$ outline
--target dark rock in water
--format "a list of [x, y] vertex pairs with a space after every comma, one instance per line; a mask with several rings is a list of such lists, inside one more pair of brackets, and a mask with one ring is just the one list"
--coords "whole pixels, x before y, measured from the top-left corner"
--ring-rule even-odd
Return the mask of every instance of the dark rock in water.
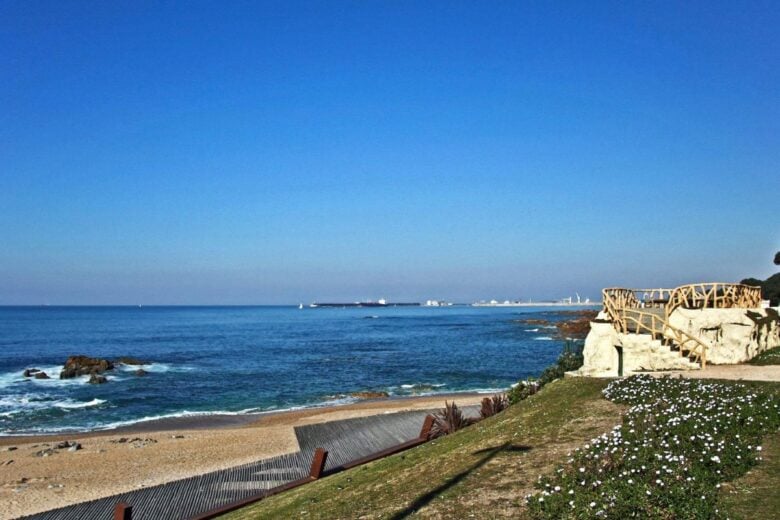
[[136, 376], [144, 376], [148, 374], [148, 372], [142, 369], [139, 369], [134, 372]]
[[598, 313], [597, 311], [585, 310], [587, 311], [580, 311], [570, 320], [556, 323], [559, 335], [564, 338], [573, 339], [585, 339], [590, 331], [590, 322], [595, 319]]
[[31, 377], [35, 375], [36, 373], [40, 372], [40, 370], [36, 368], [33, 368], [29, 369], [25, 369], [23, 373], [23, 377]]
[[530, 325], [548, 325], [551, 323], [547, 320], [543, 319], [523, 319], [519, 320], [515, 320], [519, 323]]
[[36, 373], [35, 372], [34, 378], [37, 379], [50, 379], [50, 377], [45, 373], [47, 372], [40, 371]]
[[107, 382], [108, 381], [106, 377], [98, 374], [92, 374], [88, 382], [91, 384], [103, 384]]
[[120, 357], [114, 362], [118, 364], [133, 365], [146, 365], [150, 363], [148, 361], [140, 360], [136, 358], [130, 357]]
[[385, 398], [389, 397], [389, 393], [382, 391], [364, 391], [360, 392], [354, 392], [350, 394], [353, 397], [361, 399], [370, 399]]
[[114, 369], [114, 364], [108, 360], [95, 358], [91, 358], [87, 356], [80, 355], [78, 356], [72, 356], [68, 358], [60, 374], [60, 379], [65, 379], [72, 378], [84, 375], [96, 374], [100, 374], [106, 371]]

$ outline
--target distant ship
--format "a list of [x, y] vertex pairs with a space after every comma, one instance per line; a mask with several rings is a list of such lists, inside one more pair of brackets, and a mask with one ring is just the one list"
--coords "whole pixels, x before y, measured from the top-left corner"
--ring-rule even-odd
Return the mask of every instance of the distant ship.
[[337, 307], [341, 308], [348, 307], [388, 307], [411, 306], [419, 306], [419, 303], [388, 302], [384, 299], [380, 299], [375, 301], [352, 302], [348, 303], [322, 303], [314, 302], [309, 305], [310, 308], [327, 307]]

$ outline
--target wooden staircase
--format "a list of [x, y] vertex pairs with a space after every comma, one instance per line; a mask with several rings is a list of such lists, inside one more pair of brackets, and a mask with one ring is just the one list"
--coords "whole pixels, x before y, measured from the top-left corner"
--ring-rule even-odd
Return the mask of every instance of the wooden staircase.
[[617, 321], [613, 320], [619, 333], [648, 334], [655, 340], [666, 346], [672, 352], [678, 352], [680, 357], [685, 357], [702, 368], [706, 367], [706, 353], [709, 346], [702, 340], [669, 324], [666, 319], [664, 308], [626, 308], [619, 309], [616, 315]]

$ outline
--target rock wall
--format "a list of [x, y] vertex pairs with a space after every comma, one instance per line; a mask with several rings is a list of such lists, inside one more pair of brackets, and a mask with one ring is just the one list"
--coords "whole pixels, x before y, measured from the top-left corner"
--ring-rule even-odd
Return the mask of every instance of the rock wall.
[[[731, 364], [745, 362], [765, 350], [780, 346], [780, 317], [776, 308], [763, 309], [706, 309], [696, 310], [678, 309], [669, 317], [671, 325], [703, 340], [712, 346], [707, 353], [707, 362], [713, 364]], [[696, 369], [700, 366], [681, 356], [647, 334], [619, 334], [610, 323], [606, 322], [607, 316], [603, 311], [591, 325], [591, 329], [586, 339], [583, 351], [584, 365], [575, 375], [598, 377], [618, 377], [619, 358], [618, 347], [622, 348], [623, 362], [623, 376], [642, 370], [665, 370]]]
[[735, 364], [745, 362], [766, 350], [780, 346], [780, 317], [776, 308], [758, 309], [700, 309], [696, 310], [679, 308], [669, 318], [670, 325], [702, 339], [712, 346], [707, 352], [707, 362], [713, 364]]

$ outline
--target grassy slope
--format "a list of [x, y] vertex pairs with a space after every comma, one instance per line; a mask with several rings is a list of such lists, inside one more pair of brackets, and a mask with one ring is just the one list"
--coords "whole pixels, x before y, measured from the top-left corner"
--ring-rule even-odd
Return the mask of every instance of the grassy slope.
[[523, 516], [525, 495], [533, 491], [533, 485], [539, 475], [551, 471], [567, 452], [619, 423], [621, 408], [600, 397], [606, 381], [576, 378], [553, 382], [538, 394], [498, 415], [455, 434], [400, 454], [336, 475], [269, 499], [230, 515], [230, 519], [307, 517], [312, 518], [400, 518], [416, 511], [421, 517], [484, 517], [489, 510], [489, 517]]
[[[593, 379], [567, 379], [551, 383], [540, 393], [496, 416], [455, 434], [403, 453], [328, 478], [272, 498], [229, 515], [229, 519], [283, 518], [402, 518], [412, 513], [425, 518], [467, 518], [524, 517], [523, 496], [534, 491], [533, 486], [538, 476], [552, 471], [556, 464], [563, 461], [567, 452], [619, 423], [621, 408], [601, 398], [601, 391], [607, 382]], [[772, 518], [780, 508], [780, 432], [766, 437], [763, 442], [763, 462], [739, 479], [724, 485], [721, 491], [722, 504], [731, 519]], [[740, 384], [780, 394], [780, 383], [744, 382]]]

